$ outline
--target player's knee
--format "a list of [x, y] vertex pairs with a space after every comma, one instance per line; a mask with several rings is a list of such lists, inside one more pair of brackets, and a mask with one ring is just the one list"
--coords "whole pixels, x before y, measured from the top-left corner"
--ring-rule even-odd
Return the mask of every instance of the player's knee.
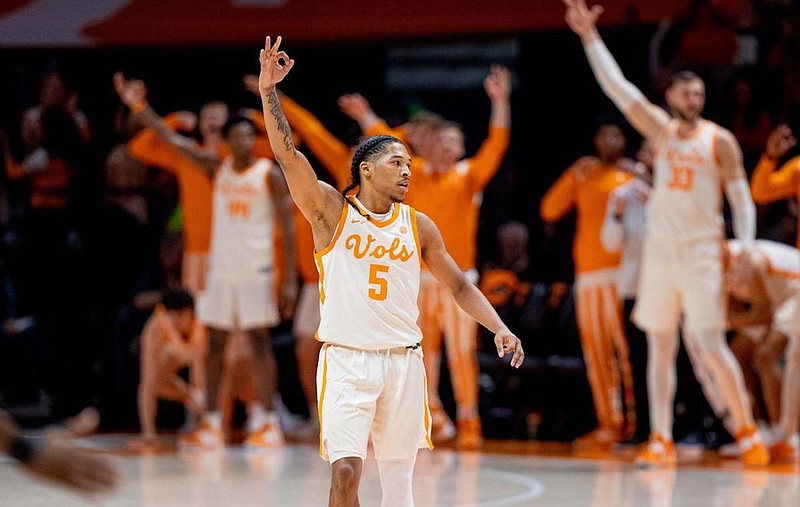
[[332, 472], [331, 483], [334, 488], [345, 490], [349, 490], [353, 488], [357, 488], [361, 466], [360, 458], [343, 458], [336, 461], [332, 464]]

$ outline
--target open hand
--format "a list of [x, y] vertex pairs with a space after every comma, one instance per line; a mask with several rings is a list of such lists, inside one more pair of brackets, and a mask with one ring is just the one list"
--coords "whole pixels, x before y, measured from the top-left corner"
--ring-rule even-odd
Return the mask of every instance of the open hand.
[[116, 72], [113, 78], [115, 90], [123, 103], [130, 108], [137, 106], [145, 102], [147, 90], [144, 82], [140, 80], [131, 80], [126, 78], [122, 72]]
[[588, 8], [585, 0], [562, 0], [567, 8], [565, 19], [569, 27], [578, 35], [582, 38], [591, 36], [596, 30], [596, 26], [598, 18], [604, 11], [603, 7], [599, 5], [595, 5], [590, 8]]
[[502, 65], [496, 64], [491, 66], [491, 72], [484, 80], [484, 88], [491, 101], [498, 100], [503, 100], [508, 101], [511, 93], [511, 75], [508, 69]]
[[95, 430], [99, 421], [99, 416], [95, 409], [86, 409], [73, 419], [62, 429], [48, 431], [42, 444], [34, 453], [31, 459], [24, 464], [25, 468], [33, 474], [76, 490], [85, 494], [93, 494], [106, 492], [116, 487], [120, 481], [119, 471], [112, 461], [107, 458], [76, 447], [70, 441], [73, 436], [85, 436]]
[[795, 146], [797, 142], [790, 128], [786, 125], [779, 125], [770, 135], [767, 141], [766, 148], [766, 152], [768, 156], [774, 159], [778, 159], [782, 157], [791, 149]]
[[368, 101], [360, 94], [356, 93], [343, 95], [336, 101], [341, 111], [352, 119], [357, 121], [372, 113], [373, 112]]

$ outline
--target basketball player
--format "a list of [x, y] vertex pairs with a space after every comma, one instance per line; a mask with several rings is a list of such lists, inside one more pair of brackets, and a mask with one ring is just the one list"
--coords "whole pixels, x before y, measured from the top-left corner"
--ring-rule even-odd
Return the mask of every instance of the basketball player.
[[[617, 271], [621, 256], [619, 250], [606, 251], [601, 244], [601, 230], [607, 202], [612, 192], [632, 179], [634, 175], [623, 169], [623, 163], [633, 166], [633, 162], [625, 159], [626, 137], [621, 127], [613, 122], [601, 120], [593, 139], [598, 157], [584, 157], [575, 162], [554, 184], [542, 198], [540, 212], [544, 222], [551, 223], [558, 221], [574, 208], [577, 208], [577, 226], [573, 246], [573, 255], [575, 267], [576, 307], [577, 322], [598, 423], [598, 428], [573, 442], [578, 448], [596, 447], [610, 450], [611, 445], [633, 435], [636, 423], [632, 375], [617, 289]], [[627, 421], [624, 413], [621, 384], [624, 389], [624, 405], [628, 414]]]
[[96, 428], [99, 418], [95, 410], [87, 409], [74, 418], [65, 430], [48, 432], [43, 439], [27, 437], [22, 433], [9, 415], [0, 409], [0, 452], [7, 454], [19, 462], [25, 470], [34, 476], [85, 494], [96, 494], [110, 491], [117, 487], [121, 479], [119, 471], [108, 458], [96, 455], [78, 447], [69, 442], [70, 435], [80, 436], [90, 433]]
[[[368, 438], [372, 438], [383, 492], [382, 507], [413, 506], [411, 483], [417, 448], [431, 446], [424, 368], [419, 342], [421, 335], [417, 322], [419, 310], [417, 300], [422, 262], [452, 293], [463, 309], [494, 332], [498, 355], [513, 354], [511, 365], [518, 368], [524, 357], [520, 342], [506, 327], [476, 287], [469, 282], [446, 251], [439, 231], [430, 219], [402, 203], [408, 189], [411, 160], [402, 142], [389, 136], [372, 137], [359, 143], [351, 164], [352, 183], [341, 193], [318, 179], [305, 157], [293, 146], [289, 126], [281, 108], [276, 88], [295, 63], [280, 49], [280, 36], [273, 47], [268, 36], [260, 58], [261, 68], [259, 84], [267, 130], [276, 158], [287, 178], [292, 197], [312, 227], [320, 279], [321, 323], [316, 337], [324, 343], [318, 371], [321, 456], [333, 464], [329, 506], [358, 506], [358, 489]], [[356, 194], [347, 193], [358, 187]]]
[[800, 251], [787, 245], [765, 240], [759, 240], [746, 250], [737, 242], [730, 242], [730, 263], [725, 275], [724, 288], [734, 297], [749, 304], [748, 310], [739, 314], [732, 313], [729, 318], [732, 328], [747, 325], [772, 323], [772, 327], [788, 338], [779, 423], [773, 430], [770, 452], [773, 461], [795, 463], [798, 458], [797, 432], [800, 413], [800, 310]]
[[[221, 418], [217, 401], [228, 334], [238, 330], [247, 331], [254, 351], [259, 397], [262, 405], [248, 414], [248, 445], [278, 445], [284, 440], [273, 407], [273, 399], [277, 390], [277, 367], [270, 342], [269, 328], [279, 323], [281, 314], [288, 317], [292, 313], [297, 291], [294, 258], [294, 235], [291, 206], [285, 180], [269, 159], [256, 159], [253, 155], [256, 129], [252, 121], [244, 117], [230, 118], [222, 130], [232, 154], [221, 161], [216, 153], [201, 149], [192, 141], [171, 131], [147, 104], [144, 84], [138, 81], [129, 81], [119, 72], [114, 78], [116, 89], [121, 99], [145, 124], [180, 151], [182, 155], [214, 177], [214, 206], [209, 274], [207, 287], [198, 305], [198, 316], [209, 328], [207, 376], [207, 402], [210, 412], [204, 417], [200, 428], [184, 442], [191, 444], [215, 446], [222, 445]], [[271, 296], [274, 279], [273, 224], [277, 216], [281, 227], [286, 270], [279, 303]]]
[[639, 463], [666, 466], [675, 464], [676, 458], [671, 432], [679, 319], [684, 315], [686, 330], [692, 334], [729, 408], [742, 460], [746, 465], [763, 466], [770, 460], [767, 450], [754, 424], [741, 371], [725, 341], [725, 309], [722, 289], [721, 244], [723, 233], [721, 210], [723, 188], [732, 210], [735, 234], [749, 247], [755, 237], [755, 211], [742, 164], [741, 149], [731, 133], [701, 117], [704, 101], [704, 84], [696, 74], [684, 71], [674, 75], [665, 95], [674, 117], [648, 101], [640, 91], [627, 81], [597, 32], [596, 22], [603, 9], [599, 5], [589, 9], [584, 0], [565, 0], [567, 25], [580, 37], [595, 76], [603, 89], [631, 123], [655, 147], [654, 184], [648, 207], [648, 219], [639, 292], [634, 313], [635, 323], [648, 334], [648, 386], [651, 415], [651, 439], [636, 458]]
[[[157, 444], [156, 423], [157, 402], [159, 398], [180, 402], [185, 405], [189, 414], [199, 416], [204, 411], [205, 387], [204, 369], [206, 337], [204, 328], [194, 320], [194, 300], [189, 292], [182, 289], [171, 289], [163, 293], [161, 302], [145, 325], [141, 335], [140, 380], [138, 395], [139, 416], [141, 428], [141, 445], [148, 446]], [[185, 367], [190, 367], [190, 384], [186, 383], [177, 373]]]
[[[484, 88], [492, 104], [488, 136], [474, 157], [465, 158], [464, 134], [458, 124], [444, 121], [435, 115], [419, 121], [415, 130], [405, 132], [409, 147], [415, 151], [411, 169], [415, 176], [415, 188], [409, 191], [407, 202], [427, 215], [440, 227], [446, 247], [468, 279], [477, 284], [478, 274], [476, 267], [478, 220], [482, 192], [499, 169], [509, 145], [511, 116], [510, 110], [511, 76], [505, 67], [495, 64], [484, 81]], [[424, 335], [423, 346], [433, 422], [433, 437], [442, 440], [453, 437], [455, 430], [439, 399], [439, 378], [442, 342], [444, 337], [457, 411], [457, 446], [462, 449], [478, 449], [483, 443], [481, 424], [478, 412], [479, 392], [478, 387], [477, 326], [474, 320], [458, 306], [447, 289], [424, 269], [420, 291], [420, 326]], [[343, 96], [339, 102], [341, 109], [357, 121], [366, 135], [394, 135], [403, 133], [390, 128], [372, 112], [362, 96]]]

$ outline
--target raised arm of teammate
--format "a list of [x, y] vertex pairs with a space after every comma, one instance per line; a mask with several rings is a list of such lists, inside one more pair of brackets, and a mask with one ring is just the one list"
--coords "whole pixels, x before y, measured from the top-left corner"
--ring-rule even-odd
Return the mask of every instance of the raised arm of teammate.
[[344, 94], [336, 101], [341, 111], [352, 119], [357, 122], [363, 133], [366, 133], [377, 124], [384, 121], [374, 112], [367, 100], [360, 93]]
[[484, 80], [484, 87], [491, 104], [491, 112], [488, 136], [475, 155], [467, 160], [471, 184], [475, 191], [482, 191], [498, 171], [507, 151], [510, 141], [511, 109], [510, 105], [511, 85], [511, 75], [507, 68], [501, 65], [496, 64], [491, 67], [491, 72]]
[[518, 369], [524, 359], [524, 352], [520, 341], [505, 325], [487, 299], [474, 284], [470, 282], [446, 250], [441, 234], [432, 220], [422, 213], [416, 212], [417, 225], [422, 259], [429, 270], [453, 295], [458, 305], [474, 319], [495, 334], [494, 340], [499, 358], [512, 353], [511, 366]]
[[270, 37], [266, 37], [265, 46], [260, 55], [259, 91], [263, 106], [265, 125], [274, 154], [285, 176], [291, 196], [313, 228], [315, 247], [319, 252], [326, 247], [332, 239], [341, 214], [344, 198], [338, 191], [326, 183], [319, 181], [313, 169], [304, 155], [296, 149], [292, 140], [290, 127], [281, 108], [276, 85], [284, 79], [295, 63], [285, 52], [279, 50], [282, 39], [280, 35], [272, 46]]
[[714, 141], [714, 147], [716, 152], [725, 194], [731, 208], [734, 234], [736, 238], [742, 241], [745, 247], [749, 247], [755, 239], [756, 227], [756, 213], [755, 208], [743, 163], [743, 157], [741, 149], [737, 141], [731, 132], [721, 128]]
[[777, 200], [784, 199], [794, 196], [800, 188], [800, 157], [794, 157], [783, 165], [780, 169], [776, 170], [778, 161], [791, 149], [795, 146], [797, 142], [790, 128], [785, 125], [779, 125], [770, 135], [767, 141], [766, 149], [751, 178], [750, 186], [753, 198], [758, 204], [766, 204]]
[[160, 139], [175, 148], [178, 152], [192, 163], [209, 174], [213, 175], [221, 161], [217, 154], [204, 149], [193, 140], [170, 129], [164, 121], [148, 104], [146, 98], [146, 87], [143, 81], [126, 79], [123, 73], [117, 72], [114, 76], [114, 87], [122, 102], [131, 109], [132, 113], [138, 117], [146, 127], [151, 128]]
[[655, 139], [668, 124], [671, 118], [667, 112], [647, 100], [640, 90], [627, 80], [602, 40], [597, 30], [596, 23], [603, 10], [601, 6], [595, 5], [589, 10], [585, 0], [563, 0], [567, 8], [565, 16], [568, 25], [581, 39], [585, 53], [595, 76], [603, 91], [614, 103], [633, 126], [646, 138]]

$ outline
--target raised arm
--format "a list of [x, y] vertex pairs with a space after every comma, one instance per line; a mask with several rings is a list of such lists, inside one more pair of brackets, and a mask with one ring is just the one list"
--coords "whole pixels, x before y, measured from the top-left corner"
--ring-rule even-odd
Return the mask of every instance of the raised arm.
[[733, 223], [733, 230], [736, 238], [742, 241], [746, 249], [755, 240], [756, 226], [756, 218], [755, 205], [752, 198], [743, 163], [742, 151], [737, 141], [731, 132], [721, 129], [714, 141], [725, 194], [731, 208]]
[[800, 188], [800, 157], [794, 157], [783, 165], [780, 169], [776, 171], [778, 160], [784, 156], [792, 148], [796, 145], [796, 140], [790, 128], [785, 125], [780, 125], [771, 133], [764, 153], [751, 177], [750, 186], [754, 201], [759, 204], [766, 204], [777, 200], [784, 199], [794, 196]]
[[589, 10], [585, 0], [563, 0], [567, 8], [565, 18], [569, 26], [581, 39], [585, 53], [595, 76], [604, 93], [609, 97], [632, 125], [646, 138], [654, 140], [670, 121], [668, 113], [645, 98], [641, 91], [626, 79], [618, 65], [603, 42], [596, 28], [596, 23], [603, 10], [601, 6], [595, 5]]
[[510, 132], [511, 114], [510, 110], [511, 76], [507, 68], [501, 65], [493, 65], [490, 74], [484, 79], [484, 87], [491, 104], [491, 112], [488, 137], [474, 156], [467, 160], [469, 166], [468, 170], [472, 187], [476, 191], [481, 191], [486, 187], [499, 169], [510, 143]]
[[318, 249], [325, 248], [332, 238], [344, 204], [344, 198], [331, 186], [319, 181], [305, 156], [297, 150], [293, 142], [289, 125], [281, 108], [276, 85], [284, 79], [295, 63], [285, 52], [279, 50], [281, 39], [280, 35], [272, 46], [270, 37], [266, 37], [265, 46], [259, 57], [260, 63], [259, 90], [263, 105], [265, 126], [273, 152], [285, 176], [291, 196], [305, 217], [311, 223], [314, 233], [315, 245]]
[[169, 145], [190, 162], [210, 175], [214, 174], [221, 161], [216, 153], [205, 150], [193, 140], [170, 129], [163, 119], [148, 104], [146, 98], [146, 88], [143, 82], [138, 80], [128, 80], [120, 71], [114, 75], [114, 83], [115, 89], [121, 100], [142, 123], [146, 127], [152, 129], [158, 138]]
[[415, 213], [419, 236], [422, 259], [429, 270], [453, 295], [458, 305], [473, 318], [496, 335], [494, 340], [499, 358], [512, 353], [511, 366], [518, 369], [524, 359], [524, 352], [520, 341], [505, 325], [489, 302], [476, 286], [468, 281], [463, 273], [446, 250], [440, 232], [432, 220], [422, 213]]

